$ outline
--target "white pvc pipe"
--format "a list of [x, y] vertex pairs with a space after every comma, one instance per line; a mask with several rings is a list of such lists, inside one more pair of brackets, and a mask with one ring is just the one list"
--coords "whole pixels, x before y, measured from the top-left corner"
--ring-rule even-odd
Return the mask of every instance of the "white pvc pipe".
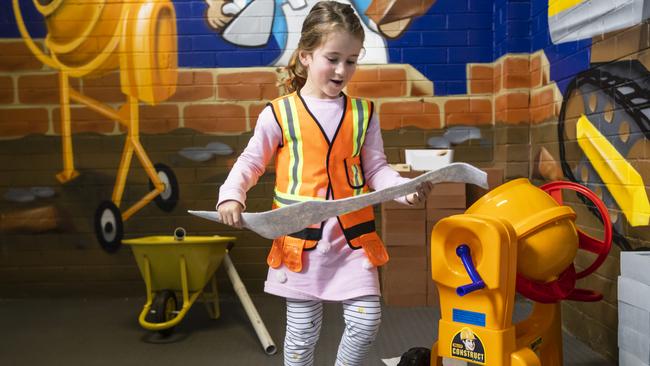
[[223, 264], [232, 283], [233, 287], [241, 302], [248, 316], [263, 347], [266, 354], [271, 355], [276, 353], [277, 349], [260, 316], [236, 270], [230, 258], [228, 253], [226, 253], [223, 260]]

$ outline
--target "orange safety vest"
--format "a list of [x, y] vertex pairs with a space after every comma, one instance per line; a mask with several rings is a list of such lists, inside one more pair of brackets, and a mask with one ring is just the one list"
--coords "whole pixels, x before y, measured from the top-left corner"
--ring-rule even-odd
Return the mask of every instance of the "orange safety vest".
[[[296, 203], [311, 200], [326, 200], [330, 192], [333, 199], [340, 199], [363, 194], [369, 191], [364, 174], [360, 156], [366, 133], [373, 111], [373, 104], [369, 101], [345, 96], [343, 115], [332, 141], [328, 139], [322, 127], [307, 107], [299, 93], [295, 92], [270, 102], [276, 120], [282, 131], [282, 142], [276, 153], [276, 181], [273, 209]], [[370, 262], [377, 267], [388, 262], [388, 255], [380, 238], [376, 233], [373, 208], [369, 206], [362, 209], [341, 215], [337, 218], [349, 246], [354, 250], [363, 248]], [[302, 250], [313, 250], [321, 238], [323, 223], [317, 223], [298, 232], [275, 239], [267, 260], [270, 267], [277, 268], [283, 263], [292, 271], [300, 272], [302, 268]]]

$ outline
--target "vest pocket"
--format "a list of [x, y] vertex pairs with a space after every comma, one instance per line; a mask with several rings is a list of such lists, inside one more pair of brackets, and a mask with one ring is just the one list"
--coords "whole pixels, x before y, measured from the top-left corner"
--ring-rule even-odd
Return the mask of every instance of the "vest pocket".
[[362, 247], [368, 259], [373, 266], [378, 267], [383, 265], [388, 262], [389, 256], [381, 239], [375, 231], [370, 233], [364, 234], [350, 241], [350, 244], [355, 248]]
[[365, 186], [365, 179], [362, 168], [360, 155], [347, 158], [344, 161], [348, 183], [352, 188], [357, 189], [361, 188]]
[[267, 264], [272, 268], [276, 269], [280, 267], [282, 263], [283, 251], [284, 240], [284, 236], [277, 238], [273, 241], [272, 247], [267, 257]]

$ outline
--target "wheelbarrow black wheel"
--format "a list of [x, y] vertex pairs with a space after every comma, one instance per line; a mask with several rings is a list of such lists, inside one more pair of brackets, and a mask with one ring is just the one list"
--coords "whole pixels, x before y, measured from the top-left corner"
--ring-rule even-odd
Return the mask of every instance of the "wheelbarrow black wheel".
[[[164, 190], [154, 198], [154, 201], [160, 209], [166, 212], [172, 211], [175, 207], [179, 199], [179, 186], [176, 177], [171, 168], [166, 165], [157, 162], [154, 166], [158, 176], [164, 185]], [[154, 190], [154, 184], [150, 179], [149, 184], [150, 189]]]
[[[176, 311], [178, 307], [177, 299], [174, 291], [168, 290], [164, 290], [156, 294], [152, 303], [151, 309], [147, 315], [146, 320], [153, 323], [162, 323], [167, 322], [175, 318], [177, 314]], [[171, 327], [157, 331], [161, 336], [166, 337], [170, 336], [174, 332], [174, 327]]]
[[123, 235], [123, 224], [121, 212], [117, 206], [111, 201], [102, 201], [96, 210], [94, 220], [95, 233], [99, 243], [104, 250], [109, 253], [114, 253], [121, 247]]
[[431, 353], [430, 349], [422, 347], [415, 347], [410, 349], [401, 356], [398, 366], [429, 366], [430, 364]]

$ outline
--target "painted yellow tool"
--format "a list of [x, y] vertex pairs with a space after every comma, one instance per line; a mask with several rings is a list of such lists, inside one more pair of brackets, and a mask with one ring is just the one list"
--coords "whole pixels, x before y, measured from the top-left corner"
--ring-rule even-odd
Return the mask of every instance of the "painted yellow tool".
[[[431, 260], [432, 276], [440, 295], [441, 318], [439, 322], [438, 340], [432, 345], [430, 365], [441, 366], [443, 357], [463, 360], [477, 364], [495, 366], [562, 366], [561, 308], [559, 301], [565, 299], [595, 301], [601, 298], [589, 290], [575, 289], [576, 274], [572, 262], [584, 234], [576, 230], [574, 212], [569, 207], [560, 205], [548, 194], [523, 178], [511, 181], [491, 191], [468, 209], [465, 214], [452, 216], [441, 220], [434, 227], [431, 236]], [[517, 324], [511, 323], [516, 291], [536, 301], [529, 318]], [[611, 245], [610, 234], [608, 244], [602, 246], [605, 256]], [[597, 206], [606, 213], [605, 205], [598, 201]], [[563, 187], [579, 184], [562, 182]], [[549, 191], [555, 191], [557, 187], [549, 185]], [[584, 194], [586, 188], [581, 187], [577, 190]], [[590, 194], [589, 199], [599, 199]]]
[[636, 170], [599, 131], [589, 120], [586, 116], [582, 114], [576, 125], [576, 137], [579, 145], [625, 215], [631, 226], [647, 226], [650, 219], [650, 206], [642, 176]]
[[549, 0], [548, 11], [548, 17], [554, 16], [560, 13], [576, 6], [585, 1], [586, 0]]
[[[18, 0], [13, 0], [13, 6], [18, 28], [27, 46], [40, 61], [59, 72], [63, 169], [56, 178], [64, 184], [80, 174], [75, 170], [71, 134], [70, 102], [75, 101], [119, 123], [128, 130], [127, 137], [120, 163], [111, 203], [102, 203], [96, 214], [96, 229], [98, 238], [104, 249], [111, 252], [120, 247], [122, 221], [125, 221], [153, 199], [165, 201], [158, 204], [164, 209], [171, 209], [175, 203], [169, 197], [177, 197], [176, 179], [170, 169], [165, 166], [154, 166], [139, 141], [139, 101], [155, 104], [165, 100], [175, 93], [177, 77], [177, 51], [176, 20], [174, 7], [170, 0], [95, 0], [90, 2], [54, 0], [46, 2], [34, 1], [36, 8], [44, 17], [48, 32], [44, 42], [49, 54], [44, 53], [35, 43], [26, 28]], [[119, 68], [120, 72], [121, 90], [126, 96], [126, 102], [117, 110], [75, 90], [70, 86], [69, 78], [85, 78], [98, 77]], [[134, 152], [152, 183], [153, 190], [121, 214], [119, 208], [131, 162]]]

